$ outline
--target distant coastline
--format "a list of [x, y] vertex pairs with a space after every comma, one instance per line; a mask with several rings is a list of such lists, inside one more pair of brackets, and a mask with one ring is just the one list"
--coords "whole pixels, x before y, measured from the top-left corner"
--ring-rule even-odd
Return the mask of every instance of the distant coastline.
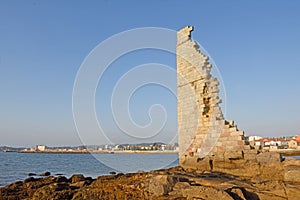
[[[30, 150], [22, 150], [20, 151], [2, 151], [5, 152], [10, 152], [25, 153], [29, 153], [48, 154], [178, 154], [178, 151], [166, 150], [167, 151], [156, 150], [152, 151], [150, 150], [144, 151], [138, 150], [132, 151], [134, 150], [120, 151], [104, 151], [106, 150], [98, 151], [78, 150], [71, 150], [73, 151], [66, 150], [68, 151], [60, 150], [46, 150], [42, 151]], [[276, 150], [272, 150], [272, 152], [276, 152], [283, 156], [300, 156], [300, 150], [296, 149], [280, 149]]]
[[[98, 150], [85, 150], [87, 149], [81, 150], [56, 150], [50, 149], [52, 150], [45, 150], [41, 151], [37, 150], [5, 150], [1, 151], [7, 153], [11, 152], [22, 153], [28, 153], [47, 154], [178, 154], [178, 151], [172, 150], [164, 150], [166, 151], [158, 150], [128, 150], [118, 151]], [[300, 156], [300, 150], [298, 149], [276, 149], [278, 150], [273, 150], [270, 152], [276, 152], [283, 156]]]
[[37, 145], [31, 148], [25, 148], [19, 147], [17, 148], [4, 146], [0, 147], [0, 151], [7, 152], [30, 153], [42, 153], [65, 154], [178, 154], [179, 150], [177, 143], [173, 144], [166, 144], [159, 142], [154, 143], [150, 143], [132, 144], [126, 144], [108, 145], [110, 144], [102, 145], [98, 145], [76, 146], [50, 147], [45, 146], [47, 145]]
[[82, 150], [66, 151], [53, 150], [37, 151], [27, 151], [21, 150], [23, 151], [18, 151], [18, 153], [41, 153], [64, 154], [178, 154], [178, 151], [86, 151]]

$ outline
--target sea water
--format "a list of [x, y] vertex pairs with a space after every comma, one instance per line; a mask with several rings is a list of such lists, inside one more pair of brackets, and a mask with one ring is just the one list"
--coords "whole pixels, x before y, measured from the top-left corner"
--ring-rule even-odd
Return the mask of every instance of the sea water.
[[28, 173], [34, 173], [38, 175], [48, 170], [53, 175], [58, 174], [62, 174], [67, 177], [69, 177], [74, 174], [81, 174], [95, 178], [101, 175], [107, 175], [112, 171], [125, 173], [130, 172], [136, 172], [140, 170], [145, 171], [173, 167], [178, 165], [178, 154], [57, 154], [35, 153], [6, 153], [0, 152], [0, 187], [10, 183], [28, 178]]

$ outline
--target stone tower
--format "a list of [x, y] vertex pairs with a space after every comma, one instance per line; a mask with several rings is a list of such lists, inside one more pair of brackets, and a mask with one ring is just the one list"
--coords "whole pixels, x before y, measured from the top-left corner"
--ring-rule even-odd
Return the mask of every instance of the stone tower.
[[179, 154], [179, 164], [184, 167], [195, 168], [203, 166], [209, 169], [213, 169], [213, 163], [219, 161], [223, 161], [227, 159], [243, 159], [245, 150], [249, 150], [250, 146], [245, 144], [244, 135], [244, 131], [239, 131], [233, 121], [225, 121], [220, 106], [221, 101], [219, 98], [219, 81], [211, 75], [211, 71], [212, 65], [209, 60], [208, 56], [201, 52], [200, 47], [196, 42], [191, 39], [191, 33], [194, 27], [188, 26], [177, 32], [177, 45], [176, 49], [177, 57], [177, 71], [178, 93], [178, 124], [179, 128], [178, 133], [180, 153]]

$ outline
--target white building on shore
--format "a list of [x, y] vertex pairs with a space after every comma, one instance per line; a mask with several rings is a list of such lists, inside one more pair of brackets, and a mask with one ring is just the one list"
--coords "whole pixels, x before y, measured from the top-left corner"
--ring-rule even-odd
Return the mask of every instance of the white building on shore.
[[46, 150], [46, 146], [44, 145], [37, 145], [36, 148], [37, 151], [45, 151]]

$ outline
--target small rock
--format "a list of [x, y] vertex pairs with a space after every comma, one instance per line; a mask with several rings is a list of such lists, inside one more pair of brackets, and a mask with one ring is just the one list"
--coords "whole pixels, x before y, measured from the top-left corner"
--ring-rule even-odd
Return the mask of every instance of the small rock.
[[25, 178], [24, 183], [32, 182], [35, 181], [35, 178], [31, 177], [26, 179]]
[[17, 185], [22, 185], [24, 183], [21, 181], [15, 181], [17, 182], [10, 184], [12, 185], [19, 186]]
[[93, 181], [93, 178], [91, 177], [86, 177], [85, 180], [89, 181]]
[[174, 191], [178, 190], [181, 191], [182, 190], [190, 187], [190, 184], [187, 182], [177, 182], [173, 188], [172, 190]]
[[116, 175], [116, 179], [117, 178], [124, 175], [123, 173], [119, 173]]
[[110, 175], [116, 175], [116, 172], [112, 171], [108, 173], [112, 174]]
[[74, 183], [70, 184], [70, 187], [76, 188], [80, 188], [86, 185], [87, 184], [86, 181], [81, 181]]
[[69, 184], [67, 183], [56, 183], [55, 186], [56, 186], [55, 191], [60, 191], [69, 189]]
[[51, 174], [51, 173], [47, 171], [48, 172], [45, 172], [39, 175], [42, 176], [50, 176]]
[[65, 177], [63, 176], [59, 176], [55, 178], [55, 181], [59, 183], [64, 182], [68, 182], [68, 179]]
[[61, 176], [65, 174], [59, 173], [54, 174], [57, 176]]
[[246, 200], [246, 199], [241, 188], [235, 187], [234, 187], [229, 190], [231, 191], [227, 191], [228, 194], [236, 199], [242, 200]]
[[37, 174], [33, 173], [28, 173], [28, 176], [37, 176]]
[[71, 183], [77, 183], [75, 182], [85, 181], [85, 177], [81, 174], [74, 174], [70, 179]]

